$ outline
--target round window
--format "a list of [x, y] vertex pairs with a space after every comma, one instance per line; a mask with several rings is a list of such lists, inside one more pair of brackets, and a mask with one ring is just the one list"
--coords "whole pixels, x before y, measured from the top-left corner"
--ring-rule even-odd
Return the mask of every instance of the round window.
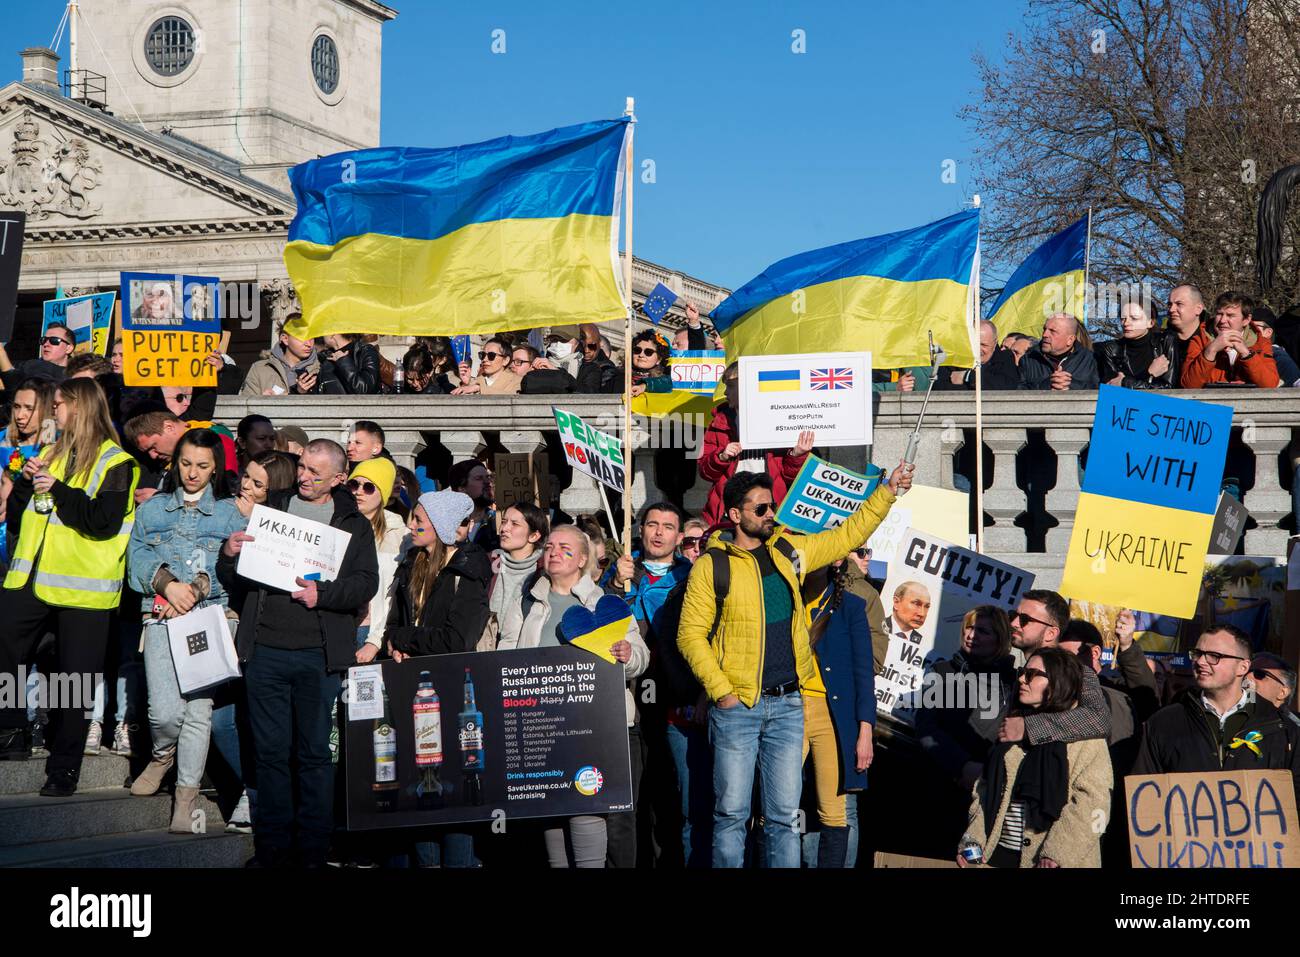
[[190, 24], [180, 17], [168, 16], [156, 21], [149, 30], [145, 42], [145, 57], [151, 68], [161, 76], [171, 77], [182, 73], [193, 60], [195, 52], [195, 33]]
[[337, 48], [333, 38], [323, 34], [317, 37], [313, 43], [311, 56], [313, 77], [321, 92], [330, 96], [337, 90], [339, 82], [339, 60]]

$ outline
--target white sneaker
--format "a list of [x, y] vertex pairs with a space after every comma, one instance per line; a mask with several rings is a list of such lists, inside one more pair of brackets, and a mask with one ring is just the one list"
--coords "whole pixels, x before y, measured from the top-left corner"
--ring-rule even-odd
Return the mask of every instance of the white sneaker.
[[103, 729], [101, 721], [91, 721], [84, 748], [84, 754], [94, 756], [100, 754], [101, 750]]
[[252, 833], [251, 810], [247, 792], [245, 790], [233, 811], [226, 827], [226, 833]]
[[128, 757], [133, 756], [131, 740], [131, 727], [125, 722], [119, 722], [115, 730], [111, 752], [117, 755]]

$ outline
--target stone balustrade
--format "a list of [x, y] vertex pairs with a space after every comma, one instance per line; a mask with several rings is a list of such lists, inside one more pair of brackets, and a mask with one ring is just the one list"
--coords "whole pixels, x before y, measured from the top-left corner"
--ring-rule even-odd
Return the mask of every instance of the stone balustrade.
[[[992, 467], [984, 476], [985, 548], [993, 555], [1034, 570], [1045, 587], [1058, 583], [1080, 486], [1080, 456], [1086, 453], [1096, 393], [990, 392], [983, 400], [983, 439]], [[582, 416], [586, 422], [615, 432], [622, 426], [619, 396], [578, 396], [452, 397], [351, 396], [221, 397], [217, 419], [232, 424], [253, 411], [265, 414], [278, 424], [296, 423], [313, 437], [346, 438], [352, 422], [367, 418], [384, 426], [389, 450], [398, 462], [410, 467], [422, 452], [440, 445], [457, 462], [491, 446], [522, 453], [546, 449], [548, 432], [554, 432], [553, 404]], [[1291, 506], [1288, 447], [1293, 426], [1300, 427], [1300, 391], [1211, 391], [1170, 393], [1232, 407], [1243, 459], [1253, 459], [1254, 482], [1243, 476], [1244, 503], [1258, 526], [1246, 532], [1247, 554], [1284, 555]], [[972, 392], [937, 392], [931, 397], [916, 464], [919, 483], [955, 488], [957, 454], [973, 437], [976, 415]], [[873, 461], [889, 468], [900, 460], [923, 400], [919, 395], [883, 394], [876, 415]], [[1032, 509], [1031, 496], [1016, 480], [1017, 456], [1038, 456], [1043, 510], [1055, 524], [1046, 529], [1045, 551], [1030, 552], [1024, 517]], [[705, 423], [672, 424], [635, 422], [633, 447], [699, 446]], [[588, 477], [578, 473], [561, 495], [561, 506], [571, 513], [600, 509], [599, 491]], [[652, 454], [636, 454], [633, 463], [633, 506], [659, 496]], [[699, 479], [686, 495], [687, 509], [699, 512], [709, 489]], [[1046, 465], [1048, 457], [1025, 447], [1042, 440], [1055, 455], [1055, 470]], [[676, 467], [692, 468], [691, 457]]]

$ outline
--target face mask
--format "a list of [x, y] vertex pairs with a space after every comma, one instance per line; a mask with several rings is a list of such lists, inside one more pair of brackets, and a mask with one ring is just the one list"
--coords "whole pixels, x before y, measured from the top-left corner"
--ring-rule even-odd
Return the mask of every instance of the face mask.
[[661, 577], [668, 572], [672, 565], [672, 561], [664, 562], [656, 562], [644, 561], [643, 566], [648, 573], [657, 577]]
[[554, 343], [547, 350], [550, 356], [555, 359], [560, 360], [567, 358], [572, 353], [568, 343]]

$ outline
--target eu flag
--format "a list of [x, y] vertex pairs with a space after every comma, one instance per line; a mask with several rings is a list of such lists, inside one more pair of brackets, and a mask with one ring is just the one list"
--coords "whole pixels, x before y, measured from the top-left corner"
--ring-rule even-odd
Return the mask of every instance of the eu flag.
[[646, 299], [642, 307], [642, 312], [656, 324], [660, 322], [679, 297], [670, 289], [660, 282], [654, 288]]

